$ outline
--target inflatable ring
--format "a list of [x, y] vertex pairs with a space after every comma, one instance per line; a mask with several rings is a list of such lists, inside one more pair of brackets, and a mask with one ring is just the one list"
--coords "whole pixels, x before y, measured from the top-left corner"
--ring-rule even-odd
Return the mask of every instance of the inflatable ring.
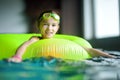
[[43, 39], [36, 42], [30, 45], [27, 49], [25, 53], [26, 57], [28, 55], [30, 55], [29, 58], [32, 57], [46, 57], [50, 56], [52, 57], [61, 58], [67, 60], [80, 60], [90, 58], [92, 57], [78, 44], [72, 41], [65, 39], [51, 38], [53, 39]]
[[[23, 54], [23, 59], [25, 59], [33, 57], [50, 56], [56, 57], [57, 58], [68, 59], [77, 60], [91, 58], [91, 57], [81, 46], [87, 47], [89, 48], [93, 47], [89, 44], [89, 42], [84, 39], [80, 37], [69, 35], [60, 34], [56, 34], [53, 39], [44, 39], [34, 43], [29, 46], [26, 51], [24, 55]], [[0, 34], [0, 60], [6, 58], [8, 58], [14, 55], [15, 55], [16, 51], [20, 45], [22, 45], [25, 41], [29, 40], [32, 36], [41, 36], [41, 34]], [[45, 47], [42, 47], [43, 46]], [[49, 51], [51, 52], [48, 52]]]

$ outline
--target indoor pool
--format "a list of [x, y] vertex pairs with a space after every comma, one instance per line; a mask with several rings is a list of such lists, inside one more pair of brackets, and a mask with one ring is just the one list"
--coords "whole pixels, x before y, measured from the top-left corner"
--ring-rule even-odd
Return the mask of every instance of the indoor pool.
[[1, 60], [0, 63], [0, 79], [3, 80], [120, 80], [120, 60], [119, 55], [120, 57], [120, 52], [116, 51], [106, 51], [113, 55], [119, 56], [117, 57], [119, 58], [115, 59], [100, 57], [96, 57], [89, 60], [79, 61], [63, 61], [62, 59], [58, 59], [54, 58], [50, 60], [45, 59], [44, 57], [40, 58], [36, 58], [28, 59], [24, 60], [22, 63], [18, 63], [6, 62], [6, 60]]

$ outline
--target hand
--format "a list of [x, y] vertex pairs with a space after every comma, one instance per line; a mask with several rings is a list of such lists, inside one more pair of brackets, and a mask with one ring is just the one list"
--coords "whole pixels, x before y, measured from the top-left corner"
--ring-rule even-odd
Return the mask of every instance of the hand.
[[9, 57], [8, 62], [13, 62], [18, 63], [22, 62], [22, 58], [21, 58], [17, 56], [14, 56], [10, 58]]

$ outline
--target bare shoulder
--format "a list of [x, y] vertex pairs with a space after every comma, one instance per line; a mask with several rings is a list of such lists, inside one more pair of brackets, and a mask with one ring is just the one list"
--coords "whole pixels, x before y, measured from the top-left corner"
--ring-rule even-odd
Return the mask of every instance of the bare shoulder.
[[28, 40], [31, 41], [36, 41], [40, 40], [38, 36], [33, 36]]

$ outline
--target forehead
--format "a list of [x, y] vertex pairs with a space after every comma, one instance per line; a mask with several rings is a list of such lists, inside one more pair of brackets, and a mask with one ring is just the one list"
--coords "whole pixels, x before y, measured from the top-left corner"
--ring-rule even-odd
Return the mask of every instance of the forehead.
[[58, 21], [51, 17], [50, 18], [42, 20], [41, 22], [44, 23], [60, 23]]

